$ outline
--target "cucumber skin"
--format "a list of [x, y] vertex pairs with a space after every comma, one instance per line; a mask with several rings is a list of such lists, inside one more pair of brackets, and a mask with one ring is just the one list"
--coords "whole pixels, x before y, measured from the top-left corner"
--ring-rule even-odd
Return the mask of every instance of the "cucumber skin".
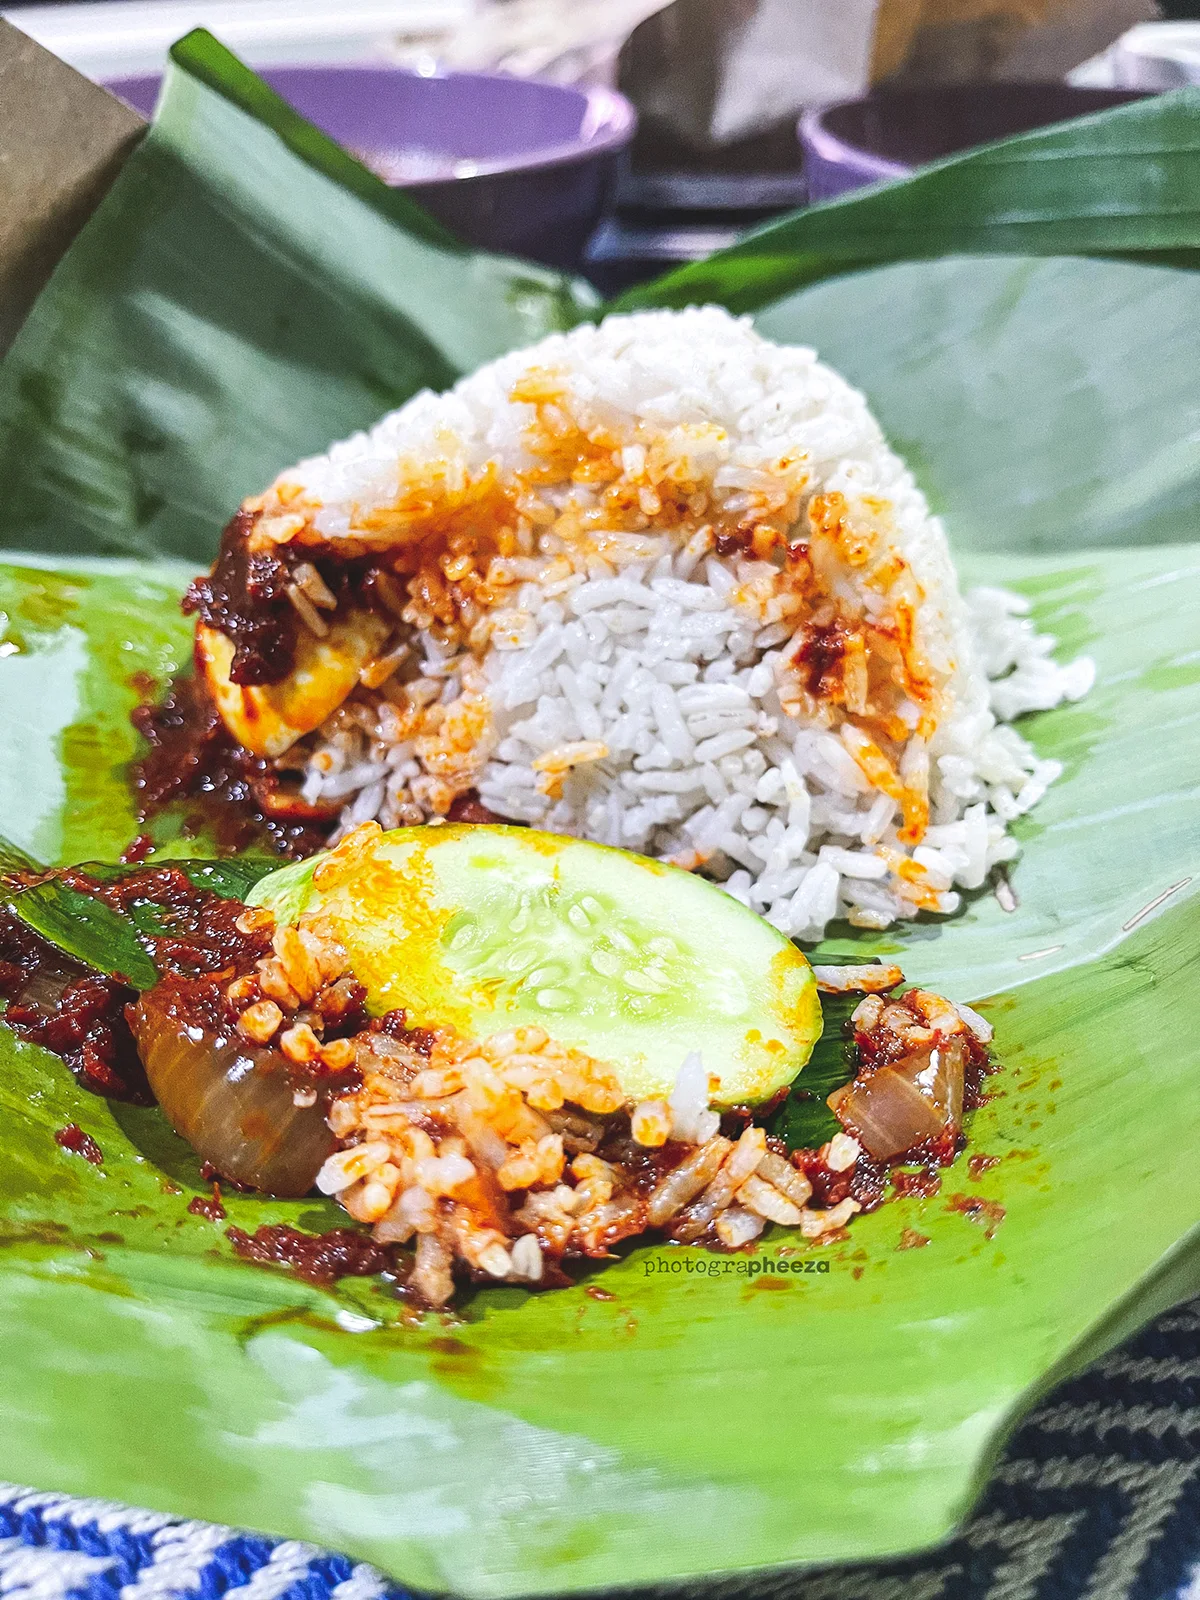
[[[578, 839], [504, 825], [448, 824], [382, 833], [338, 867], [336, 850], [285, 867], [256, 884], [246, 903], [267, 906], [283, 924], [319, 911], [347, 949], [374, 1014], [403, 1007], [412, 1026], [451, 1026], [474, 1039], [517, 1025], [539, 1025], [557, 1039], [611, 1064], [630, 1100], [667, 1096], [687, 1051], [697, 1048], [720, 1084], [712, 1099], [716, 1105], [753, 1104], [769, 1099], [799, 1073], [822, 1030], [815, 980], [803, 954], [782, 935], [715, 885], [662, 862]], [[649, 990], [631, 989], [630, 976]]]

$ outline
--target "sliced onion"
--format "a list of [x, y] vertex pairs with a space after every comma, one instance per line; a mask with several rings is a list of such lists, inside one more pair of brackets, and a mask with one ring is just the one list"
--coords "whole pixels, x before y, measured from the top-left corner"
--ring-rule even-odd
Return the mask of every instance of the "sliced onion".
[[831, 1109], [874, 1158], [887, 1161], [961, 1124], [966, 1050], [960, 1037], [953, 1037], [925, 1050], [916, 1051], [853, 1082], [828, 1097]]
[[296, 1106], [295, 1085], [286, 1058], [277, 1050], [186, 1023], [161, 985], [143, 994], [128, 1014], [149, 1083], [171, 1126], [226, 1179], [281, 1198], [307, 1195], [336, 1141], [326, 1121], [326, 1096], [319, 1094], [314, 1105]]
[[73, 962], [68, 965], [68, 958], [64, 957], [61, 966], [44, 961], [26, 972], [20, 987], [9, 994], [8, 998], [16, 1003], [37, 1008], [48, 1014], [52, 1014], [68, 988], [82, 977], [89, 975], [90, 969]]

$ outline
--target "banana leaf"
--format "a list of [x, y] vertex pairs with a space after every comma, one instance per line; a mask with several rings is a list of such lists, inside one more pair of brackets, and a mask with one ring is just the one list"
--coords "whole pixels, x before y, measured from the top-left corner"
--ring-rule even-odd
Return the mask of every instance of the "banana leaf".
[[[416, 207], [305, 122], [211, 37], [200, 32], [177, 44], [156, 120], [43, 293], [0, 370], [0, 469], [6, 476], [0, 543], [47, 551], [103, 551], [206, 560], [232, 507], [290, 461], [370, 423], [423, 387], [442, 388], [483, 361], [576, 320], [596, 303], [588, 287], [541, 268], [467, 250]], [[219, 67], [222, 91], [208, 86]]]
[[1200, 150], [1200, 90], [1186, 89], [1016, 136], [931, 164], [908, 179], [852, 193], [762, 227], [734, 245], [646, 286], [634, 287], [614, 303], [615, 310], [716, 301], [738, 311], [754, 311], [810, 282], [884, 261], [938, 258], [954, 254], [1099, 255], [1168, 262], [1193, 269], [1200, 264], [1200, 196], [1195, 183]]
[[[952, 234], [952, 188], [942, 192], [942, 247], [978, 253], [891, 264], [893, 222], [935, 205], [920, 179], [812, 213], [788, 271], [756, 274], [756, 242], [718, 261], [703, 292], [668, 279], [642, 301], [702, 292], [751, 309], [771, 336], [813, 343], [863, 389], [945, 519], [965, 582], [1003, 583], [1028, 595], [1038, 624], [1098, 660], [1099, 684], [1085, 702], [1027, 719], [1026, 732], [1066, 774], [1018, 828], [1017, 911], [980, 895], [959, 914], [866, 940], [841, 929], [824, 950], [897, 954], [909, 976], [979, 1005], [995, 1022], [1001, 1071], [970, 1132], [994, 1166], [950, 1169], [939, 1194], [890, 1202], [824, 1252], [800, 1251], [780, 1232], [752, 1259], [640, 1247], [563, 1294], [478, 1291], [453, 1323], [411, 1323], [380, 1281], [348, 1279], [330, 1291], [234, 1259], [223, 1226], [336, 1226], [333, 1204], [226, 1194], [224, 1222], [187, 1210], [210, 1189], [159, 1113], [87, 1097], [55, 1059], [0, 1032], [5, 1161], [0, 1167], [0, 1471], [9, 1478], [327, 1542], [374, 1561], [411, 1586], [481, 1597], [545, 1593], [890, 1555], [941, 1539], [971, 1505], [1009, 1426], [1035, 1394], [1200, 1284], [1200, 1172], [1185, 1154], [1200, 1134], [1200, 1043], [1189, 1017], [1200, 942], [1200, 658], [1198, 276], [1156, 258], [1189, 250], [1185, 200], [1195, 97], [1186, 94], [1062, 131], [1074, 173], [1045, 241], [1010, 232], [999, 187], [974, 234]], [[112, 550], [199, 560], [241, 493], [385, 407], [590, 307], [564, 280], [453, 251], [378, 195], [200, 40], [178, 55], [159, 123], [55, 278], [1, 374], [7, 543], [49, 553], [0, 566], [0, 829], [43, 860], [115, 859], [139, 828], [127, 785], [132, 705], [187, 659], [189, 633], [175, 605], [187, 568], [96, 556]], [[1015, 140], [1011, 155], [1054, 214], [1054, 163]], [[93, 1136], [105, 1159], [95, 1168], [53, 1141], [71, 1121]], [[838, 254], [857, 207], [869, 248]], [[194, 858], [203, 841], [176, 834], [164, 849]], [[906, 229], [916, 256], [930, 218]]]
[[54, 880], [24, 890], [8, 903], [21, 920], [50, 943], [89, 967], [121, 979], [140, 990], [153, 986], [157, 979], [156, 967], [138, 937], [137, 927], [127, 918], [97, 898]]
[[[81, 963], [107, 975], [120, 978], [140, 990], [152, 987], [159, 977], [150, 940], [170, 930], [153, 900], [119, 909], [100, 899], [90, 886], [85, 890], [48, 874], [34, 884], [19, 875], [45, 872], [45, 867], [0, 834], [0, 903], [49, 943]], [[192, 860], [166, 857], [192, 884], [225, 898], [244, 899], [255, 882], [278, 868], [278, 859], [248, 856], [222, 860]], [[82, 871], [101, 884], [112, 883], [140, 869], [136, 864], [81, 862]], [[165, 857], [158, 856], [154, 865], [158, 867]]]
[[0, 881], [12, 874], [39, 870], [40, 865], [34, 858], [4, 837], [0, 835]]
[[[202, 29], [175, 45], [155, 122], [45, 290], [0, 371], [0, 547], [209, 559], [220, 527], [243, 496], [262, 488], [283, 467], [364, 426], [426, 385], [439, 389], [488, 358], [597, 312], [595, 294], [578, 279], [462, 248], [435, 222], [303, 119]], [[880, 262], [960, 253], [1115, 254], [1195, 266], [1200, 248], [1200, 90], [1184, 89], [945, 161], [910, 179], [812, 208], [617, 301], [617, 309], [710, 300], [752, 312], [806, 283]]]
[[[1200, 1284], [1195, 1233], [1200, 1185], [1194, 1162], [1161, 1159], [1200, 1137], [1200, 1046], [1186, 1021], [1200, 941], [1194, 762], [1200, 693], [1194, 657], [1200, 562], [1193, 547], [1054, 558], [1018, 551], [965, 557], [967, 575], [1014, 582], [1033, 599], [1038, 620], [1087, 642], [1100, 663], [1099, 699], [1030, 720], [1038, 750], [1067, 759], [1070, 771], [1023, 833], [1015, 915], [981, 898], [961, 918], [908, 930], [894, 941], [910, 975], [976, 1001], [996, 1024], [1001, 1074], [971, 1129], [972, 1151], [998, 1160], [987, 1173], [951, 1168], [937, 1197], [890, 1202], [820, 1257], [829, 1270], [793, 1275], [783, 1234], [749, 1263], [671, 1249], [638, 1249], [574, 1291], [539, 1297], [512, 1288], [476, 1293], [455, 1325], [410, 1325], [379, 1282], [349, 1279], [331, 1293], [235, 1260], [221, 1230], [277, 1221], [319, 1230], [340, 1221], [329, 1201], [276, 1202], [226, 1192], [221, 1222], [186, 1209], [209, 1192], [194, 1158], [154, 1111], [105, 1102], [78, 1090], [57, 1060], [0, 1034], [5, 1163], [0, 1170], [1, 1471], [14, 1480], [108, 1496], [341, 1546], [417, 1586], [481, 1596], [553, 1592], [733, 1570], [894, 1554], [939, 1539], [969, 1507], [1009, 1421], [1045, 1383]], [[98, 671], [115, 577], [96, 567], [57, 575], [73, 594], [55, 627], [25, 634], [28, 665], [52, 660], [67, 636], [80, 648], [79, 676]], [[79, 806], [89, 769], [72, 761], [60, 792], [30, 795], [30, 819], [66, 859], [89, 853], [98, 831]], [[22, 693], [28, 751], [75, 742], [71, 699], [56, 729], [31, 672]], [[0, 603], [14, 618], [43, 603], [46, 571], [10, 565], [0, 575]], [[98, 1169], [57, 1147], [53, 1134], [75, 1122], [104, 1153]], [[1062, 851], [1080, 844], [1074, 905], [1057, 905]], [[128, 637], [177, 627], [166, 589]], [[112, 808], [110, 851], [137, 826], [129, 811]], [[114, 710], [135, 698], [122, 675], [110, 682]], [[108, 753], [92, 743], [101, 782]]]

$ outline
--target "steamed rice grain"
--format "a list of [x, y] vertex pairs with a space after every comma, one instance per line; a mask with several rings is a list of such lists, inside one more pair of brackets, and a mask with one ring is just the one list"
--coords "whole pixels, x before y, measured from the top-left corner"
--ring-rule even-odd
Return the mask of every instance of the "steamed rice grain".
[[[1007, 825], [1037, 802], [1060, 773], [1009, 725], [1023, 713], [1081, 697], [1093, 681], [1091, 662], [1055, 663], [1052, 638], [1034, 632], [1024, 600], [992, 587], [961, 596], [942, 528], [857, 392], [804, 348], [778, 346], [715, 307], [611, 317], [490, 364], [443, 395], [421, 394], [370, 430], [287, 472], [252, 507], [257, 537], [309, 547], [319, 567], [346, 556], [394, 562], [404, 618], [339, 708], [284, 755], [309, 803], [341, 803], [340, 832], [375, 817], [387, 828], [440, 817], [468, 790], [501, 817], [654, 855], [709, 873], [789, 936], [816, 940], [835, 917], [875, 930], [924, 910], [948, 913], [1018, 851]], [[327, 628], [329, 591], [315, 567], [299, 598]], [[453, 529], [434, 559], [422, 555], [435, 524]]]

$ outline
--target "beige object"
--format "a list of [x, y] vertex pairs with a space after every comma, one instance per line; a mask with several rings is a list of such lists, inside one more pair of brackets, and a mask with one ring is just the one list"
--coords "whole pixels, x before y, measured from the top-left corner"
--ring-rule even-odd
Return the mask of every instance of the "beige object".
[[620, 49], [636, 26], [668, 4], [671, 0], [500, 0], [477, 5], [468, 21], [436, 40], [398, 42], [390, 53], [400, 64], [416, 66], [434, 58], [443, 69], [466, 71], [500, 71], [523, 77], [533, 76], [565, 84], [613, 84]]
[[1151, 0], [883, 0], [876, 19], [871, 79], [913, 83], [995, 80], [1047, 81], [1058, 79], [1133, 25], [1158, 14]]
[[729, 144], [798, 114], [803, 107], [858, 95], [869, 81], [877, 0], [675, 0], [674, 4], [639, 26], [622, 55], [619, 83], [651, 125], [666, 130], [693, 148]]
[[620, 86], [635, 101], [648, 126], [697, 150], [727, 145], [784, 124], [807, 107], [859, 96], [881, 81], [903, 84], [1011, 79], [1041, 81], [1057, 79], [1134, 24], [1156, 14], [1152, 0], [679, 0], [639, 26], [622, 56]]
[[83, 77], [4, 20], [0, 18], [0, 353], [7, 349], [34, 300], [66, 248], [106, 192], [146, 126], [137, 114]]

